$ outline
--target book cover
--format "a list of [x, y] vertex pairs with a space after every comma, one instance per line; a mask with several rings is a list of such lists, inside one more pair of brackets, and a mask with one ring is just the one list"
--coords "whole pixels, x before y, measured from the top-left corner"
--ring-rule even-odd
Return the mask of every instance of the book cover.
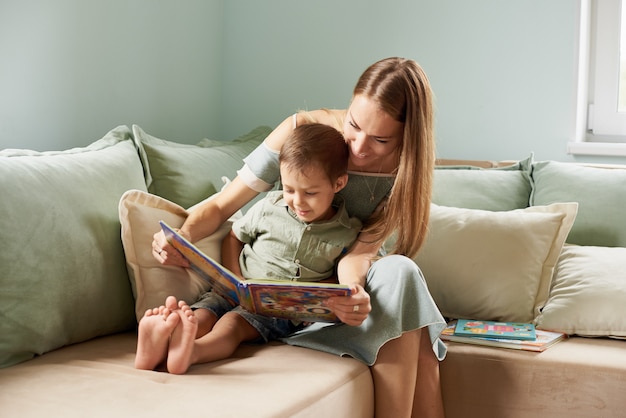
[[492, 321], [486, 321], [459, 319], [453, 335], [469, 337], [486, 337], [502, 339], [532, 340], [536, 339], [536, 331], [534, 325], [529, 323], [504, 322]]
[[330, 309], [324, 306], [324, 301], [331, 296], [350, 296], [349, 286], [333, 283], [303, 282], [267, 279], [242, 279], [203, 252], [161, 220], [160, 224], [169, 243], [175, 248], [189, 261], [191, 269], [210, 284], [213, 290], [231, 302], [233, 306], [240, 305], [251, 312], [267, 316], [310, 322], [338, 322], [337, 317]]
[[536, 338], [533, 340], [524, 340], [504, 339], [485, 337], [479, 337], [475, 336], [469, 337], [455, 335], [456, 321], [451, 321], [441, 334], [441, 340], [463, 343], [510, 349], [514, 349], [537, 352], [542, 352], [558, 342], [564, 340], [567, 336], [563, 333], [540, 330], [536, 329]]

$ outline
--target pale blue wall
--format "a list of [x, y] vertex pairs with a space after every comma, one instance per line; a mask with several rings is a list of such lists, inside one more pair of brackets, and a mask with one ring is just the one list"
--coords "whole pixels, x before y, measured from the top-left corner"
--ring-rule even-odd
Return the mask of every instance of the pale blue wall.
[[222, 0], [184, 0], [180, 1], [134, 0], [0, 0], [0, 148], [31, 148], [39, 150], [62, 149], [89, 144], [115, 126], [137, 124], [152, 135], [195, 142], [206, 136], [216, 137], [219, 133], [221, 85]]
[[576, 78], [578, 2], [570, 0], [473, 0], [392, 0], [384, 2], [376, 0], [320, 0], [309, 2], [288, 0], [256, 1], [231, 0], [225, 3], [224, 50], [227, 69], [224, 74], [223, 134], [229, 136], [260, 123], [276, 123], [298, 108], [345, 107], [350, 99], [351, 90], [358, 76], [367, 65], [382, 57], [396, 55], [412, 58], [421, 63], [429, 75], [437, 98], [437, 122], [438, 152], [440, 157], [478, 159], [522, 159], [534, 151], [536, 159], [573, 160], [565, 148], [573, 133]]
[[[536, 159], [574, 160], [565, 150], [574, 128], [578, 2], [571, 0], [339, 0], [183, 0], [179, 1], [133, 0], [0, 0], [0, 147], [28, 147], [38, 149], [60, 149], [87, 144], [116, 125], [136, 123], [155, 136], [193, 144], [203, 137], [230, 139], [260, 124], [274, 125], [299, 108], [347, 107], [355, 80], [367, 65], [385, 56], [398, 55], [418, 60], [429, 74], [437, 99], [438, 153], [440, 157], [478, 159], [522, 159], [534, 151]], [[617, 158], [578, 158], [582, 161], [626, 162]]]

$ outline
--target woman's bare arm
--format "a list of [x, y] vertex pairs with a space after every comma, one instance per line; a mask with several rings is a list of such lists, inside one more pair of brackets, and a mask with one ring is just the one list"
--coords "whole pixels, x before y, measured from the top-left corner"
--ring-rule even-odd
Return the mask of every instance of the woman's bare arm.
[[248, 186], [237, 176], [213, 199], [209, 200], [192, 211], [181, 227], [181, 231], [188, 236], [192, 243], [212, 234], [237, 211], [259, 194], [259, 193]]
[[[191, 241], [195, 242], [213, 233], [233, 214], [256, 196], [258, 192], [250, 188], [238, 176], [213, 199], [196, 208], [185, 221], [180, 230], [181, 234]], [[161, 264], [188, 267], [186, 260], [172, 247], [168, 244], [163, 233], [160, 231], [154, 234], [153, 249], [153, 255]], [[293, 117], [288, 117], [268, 135], [264, 142], [266, 146], [275, 151], [279, 151], [294, 127]], [[333, 111], [316, 110], [307, 113], [318, 122], [335, 126], [337, 117], [346, 111]], [[298, 124], [302, 124], [307, 122], [304, 116], [298, 115]]]
[[346, 284], [351, 287], [352, 293], [350, 297], [336, 297], [329, 300], [328, 305], [338, 317], [343, 322], [349, 325], [358, 326], [364, 321], [371, 310], [370, 296], [365, 289], [366, 276], [372, 262], [377, 255], [378, 250], [380, 246], [380, 242], [374, 242], [373, 238], [366, 233], [361, 233], [358, 240], [356, 241], [348, 252], [339, 262], [337, 270], [339, 283]]
[[[334, 109], [319, 109], [296, 114], [297, 121], [296, 126], [312, 122], [320, 123], [331, 126], [340, 131], [342, 130], [341, 124], [346, 114], [346, 110]], [[279, 151], [289, 135], [293, 130], [294, 126], [293, 115], [286, 119], [266, 138], [265, 142], [268, 147], [275, 151]]]
[[338, 279], [340, 283], [351, 285], [356, 284], [363, 286], [365, 285], [366, 275], [380, 247], [379, 243], [375, 242], [371, 242], [367, 233], [361, 233], [358, 238], [338, 264]]
[[[190, 241], [195, 242], [213, 233], [233, 214], [256, 196], [258, 192], [250, 188], [237, 177], [214, 198], [207, 201], [191, 212], [178, 232]], [[153, 237], [153, 255], [161, 264], [187, 267], [190, 265], [179, 252], [168, 243], [162, 231], [157, 231]]]

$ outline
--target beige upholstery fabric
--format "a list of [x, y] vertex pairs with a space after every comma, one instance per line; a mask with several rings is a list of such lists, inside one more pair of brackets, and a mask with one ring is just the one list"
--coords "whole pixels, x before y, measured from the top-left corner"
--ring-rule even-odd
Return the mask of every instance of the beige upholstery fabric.
[[576, 216], [577, 203], [561, 203], [544, 206], [538, 206], [508, 211], [488, 211], [432, 205], [428, 234], [421, 250], [414, 259], [423, 272], [432, 296], [444, 316], [454, 318], [524, 322], [532, 322], [548, 298], [552, 275], [564, 242]]
[[441, 372], [446, 418], [480, 418], [491, 417], [524, 418], [547, 417], [553, 418], [590, 417], [623, 417], [626, 410], [626, 342], [601, 338], [595, 339], [575, 337], [556, 344], [542, 353], [536, 353], [517, 350], [493, 348], [459, 343], [449, 343], [448, 355], [441, 365]]
[[536, 325], [540, 328], [585, 336], [608, 336], [618, 338], [626, 338], [626, 248], [566, 245], [561, 253], [554, 276], [549, 298], [541, 313], [536, 319]]
[[134, 332], [107, 337], [64, 348], [41, 357], [0, 371], [0, 409], [3, 416], [35, 417], [54, 416], [67, 418], [100, 417], [192, 417], [196, 416], [225, 417], [373, 417], [373, 387], [369, 367], [358, 361], [307, 349], [277, 344], [259, 346], [247, 345], [240, 347], [232, 359], [192, 367], [186, 375], [175, 375], [159, 372], [140, 371], [133, 368], [136, 339]]
[[[129, 190], [121, 197], [119, 205], [119, 214], [122, 234], [121, 235], [130, 279], [135, 299], [135, 313], [138, 322], [148, 309], [162, 305], [167, 296], [171, 295], [190, 304], [196, 301], [197, 297], [207, 289], [208, 284], [192, 271], [174, 266], [163, 266], [152, 256], [152, 242], [154, 233], [160, 229], [158, 222], [162, 220], [174, 227], [180, 227], [194, 206], [187, 211], [178, 205], [158, 196], [138, 190]], [[241, 213], [237, 212], [213, 234], [194, 243], [197, 247], [214, 259], [221, 260], [221, 240], [230, 231], [232, 223]], [[206, 200], [212, 199], [216, 194]]]

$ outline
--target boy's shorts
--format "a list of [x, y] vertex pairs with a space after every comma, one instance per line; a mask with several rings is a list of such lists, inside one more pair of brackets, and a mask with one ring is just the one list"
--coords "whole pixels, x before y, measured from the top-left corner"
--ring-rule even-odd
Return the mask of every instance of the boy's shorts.
[[302, 325], [295, 323], [290, 320], [270, 317], [254, 314], [239, 306], [234, 307], [224, 298], [215, 292], [209, 291], [201, 295], [197, 301], [190, 306], [193, 310], [198, 309], [207, 309], [220, 318], [228, 312], [233, 312], [239, 315], [255, 328], [262, 338], [255, 341], [257, 342], [269, 342], [267, 341], [283, 338], [301, 329]]

